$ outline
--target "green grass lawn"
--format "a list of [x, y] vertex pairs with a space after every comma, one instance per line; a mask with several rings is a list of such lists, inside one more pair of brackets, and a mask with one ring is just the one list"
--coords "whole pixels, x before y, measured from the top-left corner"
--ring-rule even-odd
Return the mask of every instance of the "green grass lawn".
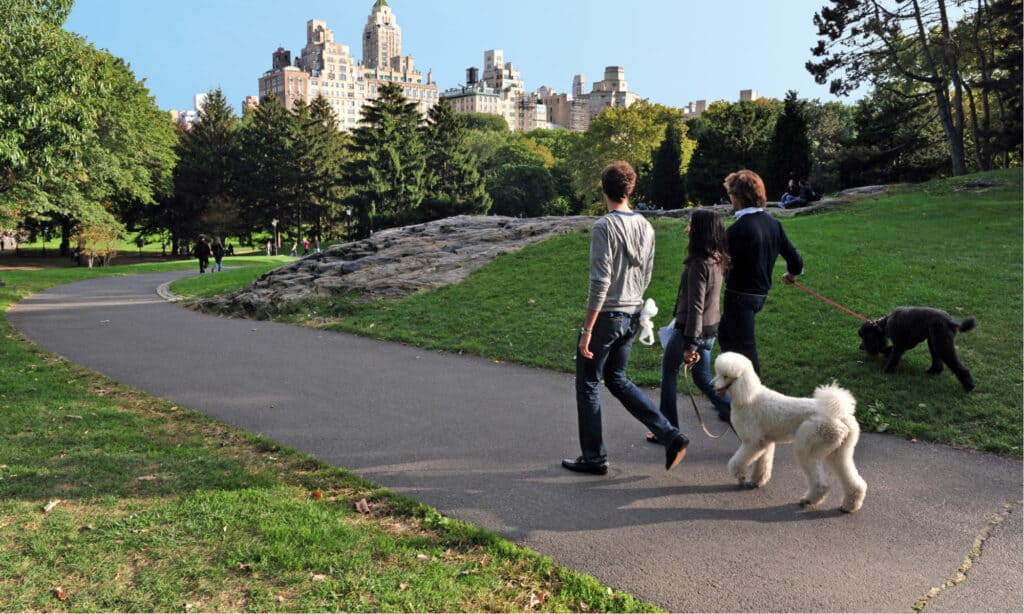
[[[145, 395], [73, 365], [29, 343], [0, 318], [0, 509], [0, 611], [285, 611], [658, 611], [654, 607], [469, 525], [441, 516], [436, 510], [264, 439], [241, 433], [184, 408]], [[194, 269], [194, 261], [123, 266], [0, 271], [2, 308], [47, 287], [105, 275]], [[243, 274], [242, 270], [201, 276], [204, 283], [215, 284]], [[257, 268], [277, 265], [254, 258]], [[356, 509], [365, 498], [368, 514]]]
[[[792, 395], [809, 395], [817, 385], [836, 380], [858, 398], [858, 416], [864, 428], [1008, 455], [1021, 455], [1022, 394], [1022, 309], [1021, 174], [1019, 169], [989, 174], [1006, 183], [998, 189], [959, 190], [968, 179], [951, 179], [895, 189], [885, 196], [862, 200], [832, 212], [784, 220], [787, 232], [805, 258], [806, 269], [800, 283], [870, 318], [881, 317], [897, 306], [926, 305], [944, 309], [957, 318], [975, 315], [979, 327], [958, 337], [959, 353], [977, 381], [977, 389], [967, 395], [948, 370], [938, 377], [924, 374], [931, 361], [925, 344], [906, 354], [896, 374], [883, 374], [881, 358], [872, 359], [859, 351], [859, 320], [779, 280], [758, 320], [758, 341], [766, 384]], [[327, 327], [446, 351], [475, 353], [490, 358], [571, 372], [577, 331], [583, 315], [588, 279], [588, 234], [580, 233], [555, 238], [501, 257], [461, 283], [392, 302], [359, 304], [345, 297], [291, 307], [284, 319], [298, 323], [332, 321]], [[683, 222], [658, 221], [655, 275], [648, 293], [662, 309], [657, 325], [669, 321], [685, 248]], [[630, 373], [640, 384], [658, 385], [662, 349], [635, 344]], [[775, 277], [781, 279], [781, 259]]]

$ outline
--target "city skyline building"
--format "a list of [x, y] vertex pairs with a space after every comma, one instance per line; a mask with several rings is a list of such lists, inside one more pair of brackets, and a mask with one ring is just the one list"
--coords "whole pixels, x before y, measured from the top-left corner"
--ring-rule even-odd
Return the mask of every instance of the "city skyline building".
[[363, 31], [362, 61], [357, 63], [349, 47], [336, 41], [325, 20], [311, 18], [306, 25], [306, 44], [293, 62], [290, 50], [280, 47], [272, 53], [272, 66], [258, 80], [260, 100], [268, 95], [275, 95], [285, 108], [293, 110], [298, 101], [309, 104], [322, 94], [334, 110], [338, 129], [351, 132], [358, 127], [364, 106], [376, 99], [379, 88], [388, 82], [398, 84], [408, 100], [415, 103], [422, 117], [439, 99], [438, 88], [429, 70], [426, 77], [416, 69], [414, 56], [402, 56], [401, 30], [386, 0], [375, 0]]
[[[416, 68], [414, 55], [402, 55], [402, 32], [395, 15], [386, 0], [373, 0], [362, 34], [361, 62], [348, 46], [336, 41], [325, 20], [312, 18], [306, 22], [306, 44], [293, 60], [291, 50], [280, 47], [271, 54], [271, 68], [258, 78], [259, 94], [257, 101], [269, 94], [275, 95], [285, 108], [293, 110], [298, 102], [309, 105], [318, 96], [323, 95], [335, 112], [338, 129], [350, 132], [358, 127], [364, 106], [374, 100], [380, 87], [386, 83], [397, 83], [423, 117], [442, 98], [446, 99], [457, 113], [476, 112], [501, 116], [512, 131], [528, 131], [540, 128], [567, 128], [574, 131], [585, 131], [596, 116], [608, 108], [630, 106], [640, 99], [639, 93], [629, 91], [623, 66], [606, 66], [602, 80], [592, 83], [590, 91], [586, 92], [587, 80], [583, 74], [573, 74], [569, 93], [560, 93], [554, 88], [543, 86], [528, 93], [519, 69], [506, 59], [503, 49], [484, 50], [482, 68], [468, 67], [465, 84], [441, 91], [428, 70], [426, 76]], [[707, 100], [699, 100], [681, 108], [686, 117], [697, 117], [708, 107]], [[201, 105], [197, 98], [194, 111], [177, 112], [176, 119], [185, 124], [195, 123]], [[740, 90], [740, 100], [757, 100], [757, 90]], [[242, 104], [247, 110], [255, 107], [251, 96]]]

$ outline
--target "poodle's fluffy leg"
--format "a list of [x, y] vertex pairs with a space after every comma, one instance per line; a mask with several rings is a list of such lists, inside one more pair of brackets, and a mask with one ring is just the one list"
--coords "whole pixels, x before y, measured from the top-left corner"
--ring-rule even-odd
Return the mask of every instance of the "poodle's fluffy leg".
[[835, 429], [829, 424], [816, 421], [809, 421], [804, 423], [798, 428], [793, 444], [799, 464], [804, 472], [808, 486], [807, 490], [798, 503], [802, 506], [816, 505], [822, 502], [826, 496], [829, 489], [829, 481], [824, 465], [824, 460], [840, 443], [846, 434], [845, 430], [836, 437]]
[[727, 465], [727, 469], [732, 476], [737, 479], [740, 486], [745, 487], [753, 487], [757, 485], [748, 481], [746, 476], [748, 465], [763, 452], [763, 447], [759, 447], [751, 445], [746, 442], [741, 442], [741, 445], [730, 459]]
[[832, 468], [839, 478], [845, 494], [840, 510], [845, 513], [855, 512], [861, 508], [866, 494], [867, 485], [858, 472], [853, 459], [854, 450], [859, 437], [859, 428], [851, 429], [851, 433], [843, 442], [828, 458]]
[[764, 448], [762, 453], [753, 461], [753, 465], [751, 477], [751, 482], [758, 487], [762, 487], [771, 479], [775, 448], [775, 444], [770, 442]]

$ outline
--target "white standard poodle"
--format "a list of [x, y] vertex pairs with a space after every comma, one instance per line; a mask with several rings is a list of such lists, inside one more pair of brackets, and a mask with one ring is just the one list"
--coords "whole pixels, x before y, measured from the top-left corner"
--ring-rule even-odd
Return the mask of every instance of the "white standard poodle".
[[[862, 505], [868, 487], [855, 468], [853, 454], [861, 431], [854, 414], [856, 402], [851, 393], [835, 384], [821, 386], [816, 389], [813, 398], [797, 398], [786, 396], [763, 386], [749, 359], [738, 353], [724, 352], [715, 361], [715, 377], [711, 384], [723, 397], [726, 392], [731, 396], [731, 423], [741, 441], [739, 448], [728, 462], [728, 470], [743, 487], [756, 488], [764, 485], [770, 480], [776, 443], [793, 443], [794, 451], [808, 482], [808, 489], [799, 502], [801, 506], [816, 505], [825, 500], [829, 487], [829, 479], [824, 466], [826, 460], [840, 479], [845, 495], [840, 510], [845, 513], [857, 511]], [[752, 463], [753, 467], [749, 478], [747, 472]]]

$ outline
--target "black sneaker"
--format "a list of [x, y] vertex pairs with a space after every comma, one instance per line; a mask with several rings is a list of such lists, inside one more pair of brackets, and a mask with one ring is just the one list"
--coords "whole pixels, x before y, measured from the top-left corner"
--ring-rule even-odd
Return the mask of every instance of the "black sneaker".
[[666, 447], [666, 461], [665, 466], [666, 470], [670, 470], [676, 466], [682, 460], [686, 453], [686, 449], [690, 441], [684, 435], [680, 434], [673, 442]]
[[607, 474], [608, 466], [607, 462], [601, 462], [587, 461], [581, 456], [574, 459], [563, 459], [561, 463], [563, 467], [571, 471], [596, 475], [603, 475]]

